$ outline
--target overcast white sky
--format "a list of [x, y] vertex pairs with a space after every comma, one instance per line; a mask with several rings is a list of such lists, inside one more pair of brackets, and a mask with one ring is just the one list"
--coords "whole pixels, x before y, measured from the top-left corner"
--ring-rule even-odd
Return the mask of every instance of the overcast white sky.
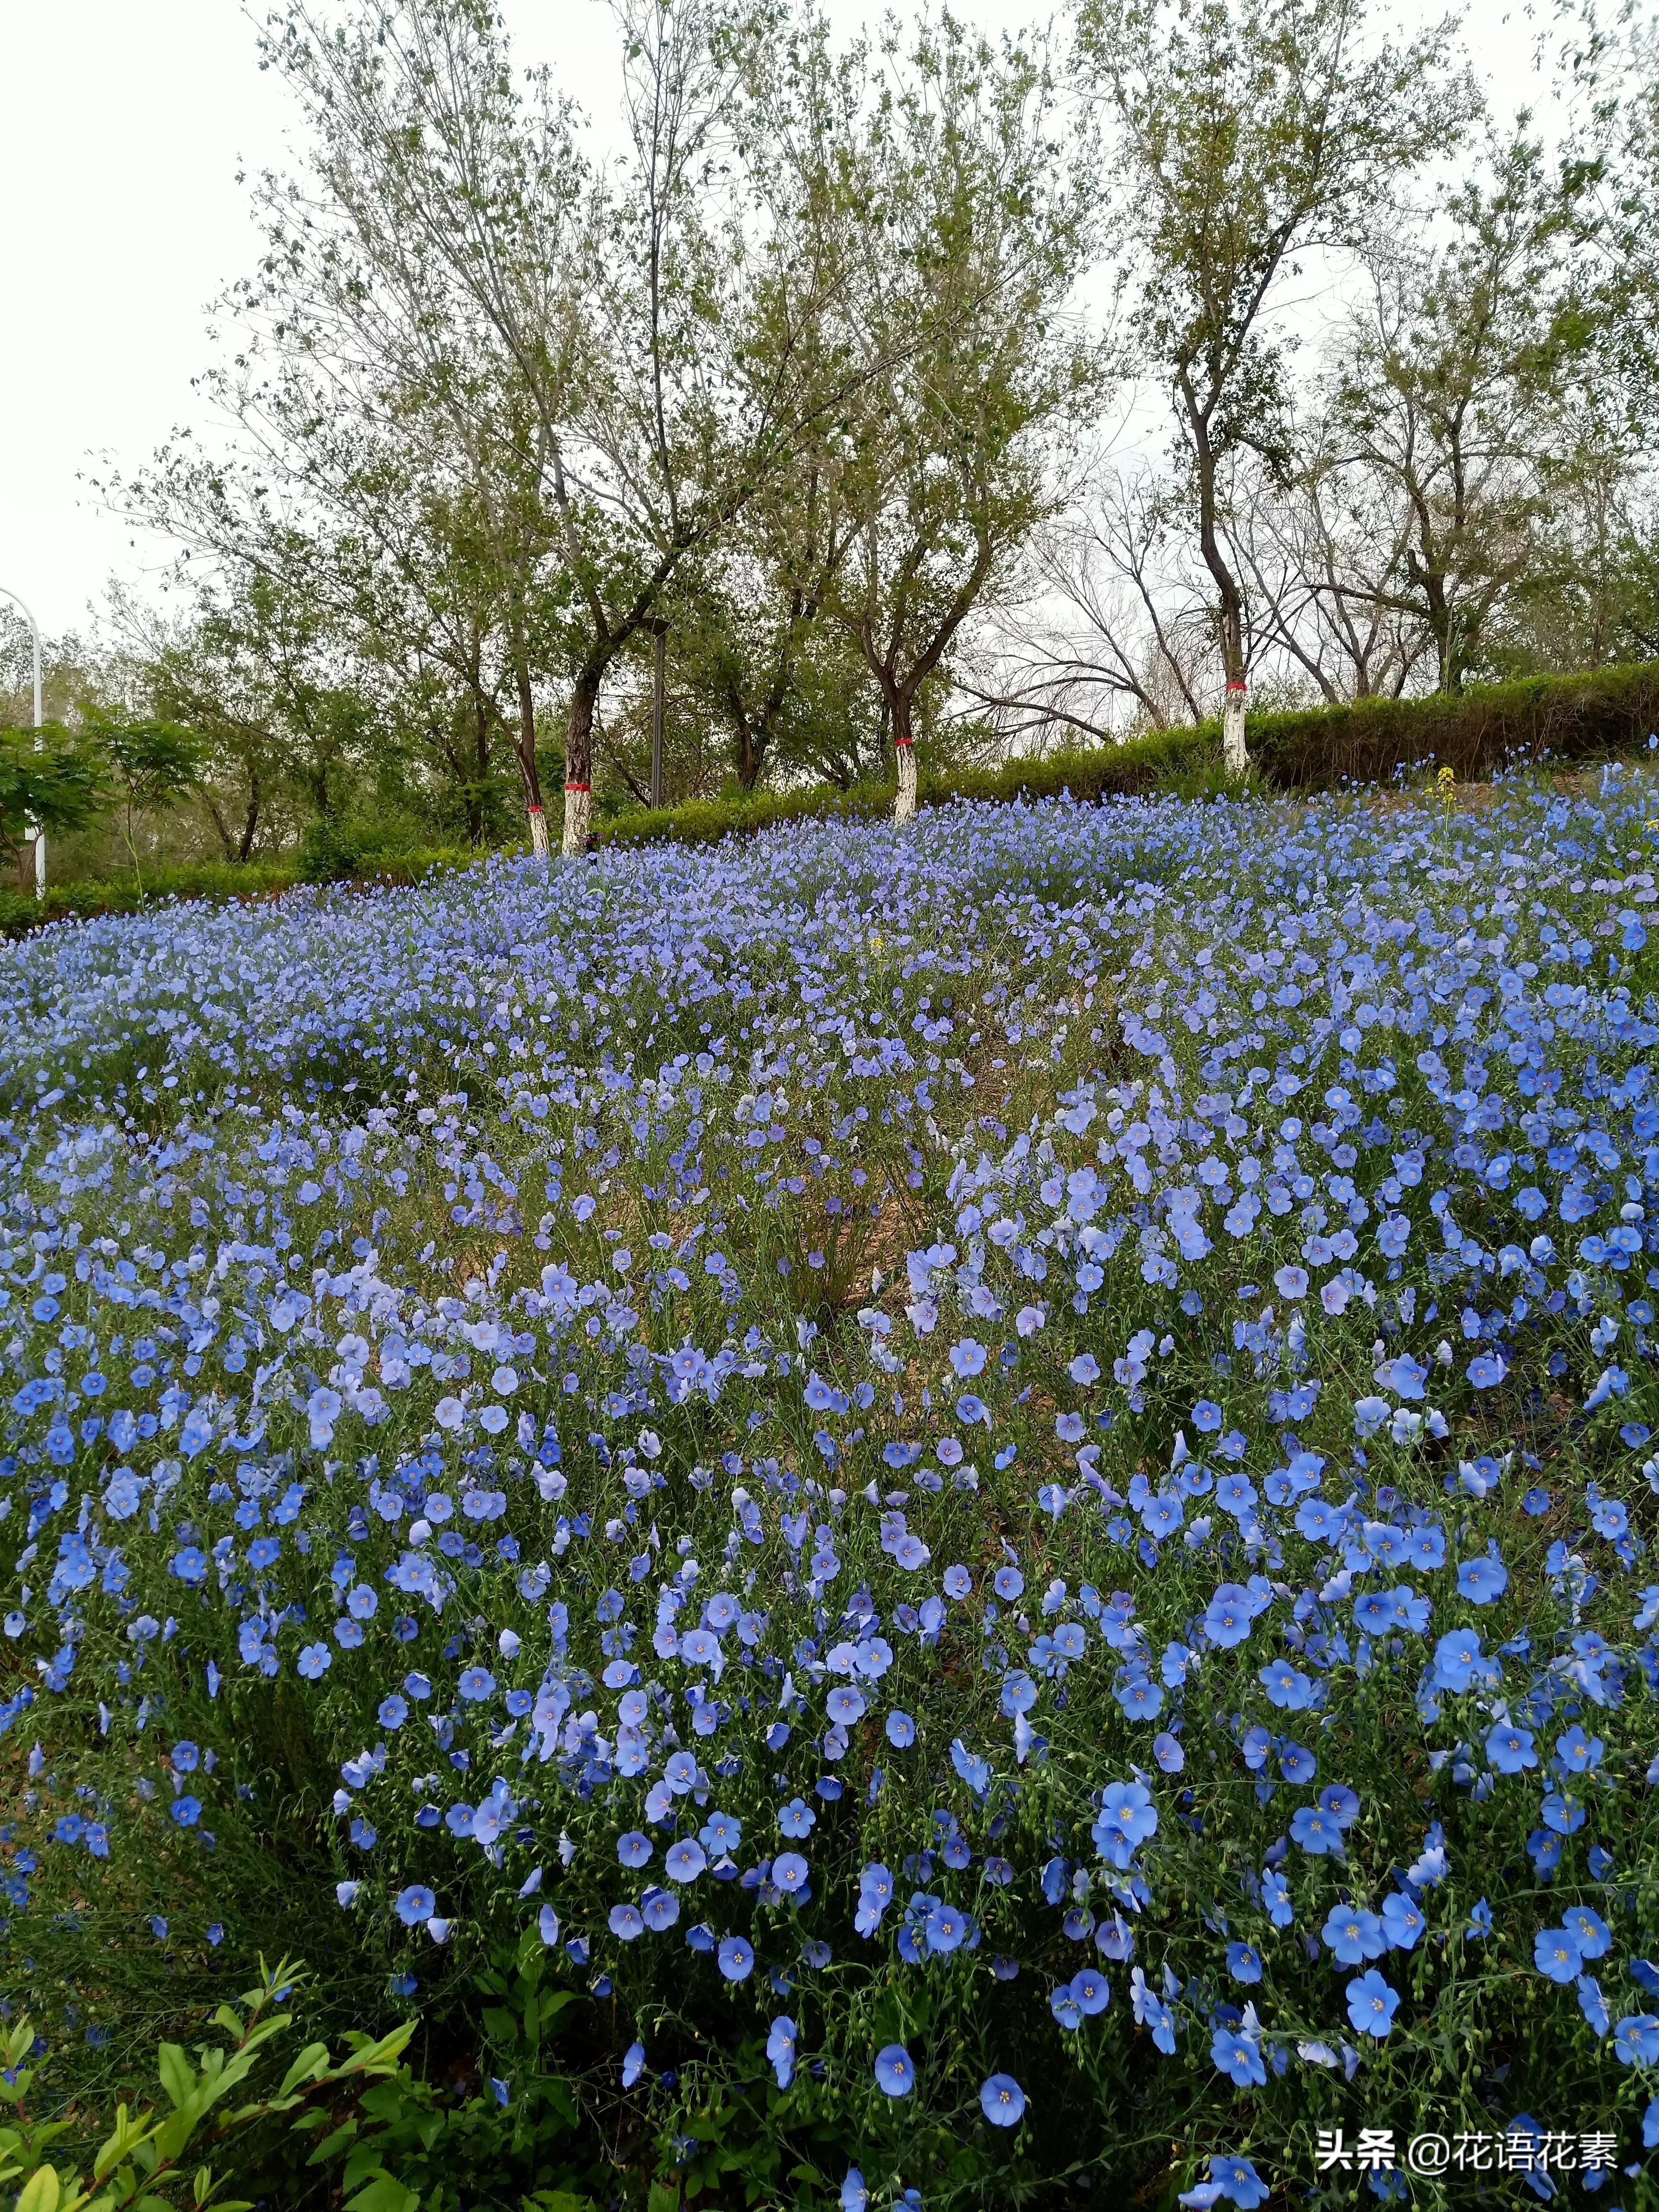
[[[232, 0], [0, 0], [0, 83], [6, 87], [5, 155], [0, 215], [0, 584], [22, 594], [49, 633], [83, 625], [111, 574], [137, 582], [165, 557], [100, 509], [82, 477], [106, 455], [124, 470], [139, 465], [177, 424], [206, 424], [191, 381], [210, 357], [205, 310], [225, 286], [252, 264], [257, 244], [237, 171], [287, 165], [289, 112], [279, 82], [257, 68], [255, 16]], [[550, 62], [590, 113], [607, 124], [616, 107], [613, 31], [605, 0], [504, 0], [520, 58]], [[1467, 24], [1469, 49], [1500, 112], [1540, 101], [1533, 71], [1534, 21], [1524, 0], [1472, 0]], [[1038, 0], [957, 0], [957, 13], [989, 28], [1013, 27], [1046, 12]], [[826, 0], [831, 22], [849, 32], [881, 12], [872, 0]]]

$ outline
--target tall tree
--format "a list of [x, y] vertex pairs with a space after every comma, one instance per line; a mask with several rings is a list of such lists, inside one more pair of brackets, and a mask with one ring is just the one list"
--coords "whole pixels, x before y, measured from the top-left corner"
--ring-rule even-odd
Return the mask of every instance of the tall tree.
[[1347, 246], [1368, 233], [1394, 183], [1431, 154], [1443, 154], [1474, 109], [1472, 88], [1449, 68], [1450, 23], [1436, 24], [1404, 45], [1368, 39], [1364, 0], [1080, 0], [1079, 47], [1083, 64], [1115, 115], [1127, 264], [1142, 364], [1170, 398], [1205, 567], [1212, 583], [1225, 690], [1224, 750], [1230, 771], [1245, 767], [1246, 615], [1242, 577], [1225, 545], [1229, 465], [1243, 452], [1281, 463], [1285, 454], [1286, 337], [1275, 310], [1304, 257], [1319, 248]]
[[[305, 609], [308, 658], [330, 651], [374, 708], [378, 766], [398, 760], [444, 815], [479, 842], [496, 802], [499, 757], [521, 714], [510, 617], [522, 579], [511, 556], [503, 559], [497, 506], [468, 478], [430, 412], [411, 404], [396, 417], [371, 408], [320, 368], [306, 349], [270, 360], [254, 333], [231, 371], [212, 371], [204, 383], [238, 430], [238, 451], [210, 457], [184, 437], [161, 451], [150, 468], [115, 490], [126, 512], [186, 549], [178, 574], [207, 627], [196, 644], [218, 651], [232, 607], [267, 631], [278, 605]], [[167, 649], [177, 662], [183, 633], [173, 633]]]
[[[41, 643], [43, 717], [46, 722], [71, 725], [85, 701], [103, 699], [111, 681], [99, 644], [72, 631], [56, 638], [43, 634]], [[10, 603], [0, 599], [0, 729], [33, 724], [33, 646], [28, 625]]]
[[1659, 424], [1659, 236], [1653, 214], [1659, 199], [1659, 10], [1650, 0], [1562, 0], [1557, 13], [1568, 26], [1560, 58], [1573, 98], [1574, 151], [1583, 168], [1583, 302], [1594, 317], [1606, 402], [1621, 409], [1635, 441], [1650, 452]]
[[228, 860], [246, 863], [285, 799], [304, 813], [325, 816], [337, 812], [374, 741], [374, 705], [344, 666], [313, 597], [289, 581], [258, 570], [193, 592], [186, 611], [175, 614], [118, 594], [113, 612], [126, 649], [131, 681], [155, 720], [190, 729], [204, 745], [203, 798]]
[[813, 439], [762, 491], [680, 586], [672, 617], [678, 660], [706, 709], [729, 733], [738, 782], [751, 790], [775, 759], [798, 771], [808, 764], [837, 781], [856, 780], [862, 714], [854, 691], [868, 685], [862, 664], [849, 672], [844, 641], [824, 618], [825, 602], [856, 538], [856, 519], [845, 502], [840, 463], [829, 442]]
[[1553, 173], [1537, 142], [1521, 137], [1492, 151], [1489, 178], [1468, 178], [1447, 195], [1440, 240], [1381, 242], [1370, 254], [1370, 297], [1354, 317], [1334, 362], [1331, 412], [1341, 462], [1364, 507], [1399, 522], [1370, 533], [1380, 563], [1352, 537], [1353, 569], [1334, 581], [1334, 593], [1352, 602], [1380, 605], [1419, 624], [1431, 642], [1438, 689], [1455, 692], [1479, 665], [1490, 626], [1511, 599], [1531, 589], [1551, 562], [1552, 519], [1569, 478], [1589, 466], [1598, 440], [1592, 418], [1572, 409], [1572, 391], [1589, 363], [1591, 330], [1574, 295], [1569, 255], [1584, 176], [1576, 166]]
[[[544, 79], [520, 90], [495, 13], [480, 0], [410, 0], [410, 5], [371, 6], [337, 27], [299, 4], [269, 27], [263, 51], [295, 88], [311, 131], [312, 160], [300, 176], [264, 178], [258, 195], [269, 243], [260, 274], [236, 305], [276, 369], [271, 410], [281, 432], [314, 451], [318, 441], [293, 396], [319, 392], [318, 428], [340, 416], [428, 454], [427, 480], [439, 500], [465, 509], [475, 548], [485, 553], [499, 599], [494, 612], [513, 699], [509, 734], [536, 848], [547, 848], [537, 753], [535, 673], [557, 532], [542, 496], [550, 443], [562, 427], [580, 295], [572, 276], [585, 261], [589, 181], [569, 116]], [[334, 465], [331, 490], [350, 474]]]
[[185, 726], [152, 717], [117, 715], [89, 705], [85, 711], [86, 738], [105, 763], [121, 823], [121, 832], [138, 885], [142, 890], [142, 866], [137, 837], [137, 817], [170, 809], [198, 787], [209, 750], [201, 734]]
[[107, 762], [78, 733], [55, 721], [38, 731], [0, 725], [0, 857], [21, 860], [40, 831], [58, 834], [85, 828], [108, 805]]
[[958, 677], [970, 697], [992, 712], [1006, 734], [1042, 746], [1057, 731], [1062, 743], [1121, 735], [1119, 705], [1127, 705], [1130, 726], [1154, 730], [1201, 719], [1199, 671], [1214, 641], [1205, 596], [1190, 575], [1180, 515], [1180, 488], [1146, 466], [1130, 473], [1106, 465], [1089, 472], [1073, 505], [1037, 532], [1033, 588], [1019, 599], [1004, 602], [977, 654], [975, 668]]
[[890, 29], [873, 82], [862, 51], [848, 58], [835, 93], [842, 124], [833, 158], [844, 179], [854, 266], [849, 337], [886, 367], [846, 412], [836, 447], [839, 498], [853, 525], [849, 550], [826, 583], [825, 607], [860, 652], [876, 687], [897, 763], [899, 819], [915, 812], [919, 703], [944, 678], [951, 651], [993, 586], [1009, 582], [1037, 524], [1055, 507], [1069, 439], [1098, 392], [1102, 360], [1066, 308], [1089, 253], [1096, 207], [1079, 161], [1056, 143], [1054, 87], [1042, 64], [1017, 43], [999, 52], [945, 16], [921, 27], [908, 53]]
[[558, 650], [567, 678], [565, 847], [586, 842], [594, 710], [607, 673], [656, 614], [683, 567], [709, 545], [792, 455], [802, 434], [849, 388], [810, 339], [838, 282], [814, 225], [776, 217], [754, 194], [746, 140], [735, 131], [745, 27], [712, 0], [617, 0], [623, 48], [628, 150], [615, 171], [589, 167], [545, 75], [519, 87], [500, 25], [484, 0], [406, 0], [328, 33], [300, 0], [271, 38], [268, 51], [300, 90], [321, 153], [309, 191], [269, 202], [282, 240], [283, 283], [324, 303], [342, 352], [374, 364], [371, 373], [446, 411], [490, 510], [509, 575], [508, 628], [520, 708], [517, 749], [538, 848], [544, 845], [534, 744], [534, 663], [549, 603], [559, 608]]
[[1242, 568], [1257, 655], [1276, 652], [1294, 679], [1304, 679], [1328, 704], [1378, 696], [1400, 696], [1433, 653], [1423, 623], [1399, 603], [1390, 586], [1407, 550], [1413, 525], [1402, 502], [1373, 479], [1351, 468], [1339, 423], [1316, 402], [1298, 410], [1291, 466], [1285, 471], [1258, 469], [1232, 507], [1229, 544]]

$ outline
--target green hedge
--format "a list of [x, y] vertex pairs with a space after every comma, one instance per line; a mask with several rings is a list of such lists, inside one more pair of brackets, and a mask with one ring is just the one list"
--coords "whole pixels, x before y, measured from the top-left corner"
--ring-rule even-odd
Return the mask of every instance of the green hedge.
[[[918, 803], [925, 807], [962, 798], [1000, 802], [1068, 794], [1082, 803], [1158, 791], [1184, 776], [1203, 773], [1220, 759], [1217, 729], [1204, 726], [1035, 760], [1014, 760], [994, 770], [958, 770], [946, 777], [921, 776]], [[597, 844], [630, 846], [654, 842], [705, 843], [788, 823], [809, 819], [875, 820], [891, 811], [895, 786], [867, 782], [844, 792], [819, 786], [781, 794], [691, 802], [672, 809], [631, 811], [594, 830]]]
[[[276, 897], [305, 880], [296, 862], [266, 864], [214, 863], [156, 870], [144, 876], [142, 889], [131, 880], [75, 882], [50, 888], [44, 902], [22, 890], [0, 892], [0, 936], [16, 937], [49, 922], [129, 913], [170, 898], [256, 901]], [[459, 848], [363, 856], [356, 882], [409, 884], [435, 874], [474, 865], [482, 856], [471, 849]]]
[[[1510, 763], [1552, 757], [1563, 763], [1629, 752], [1659, 727], [1659, 662], [1469, 688], [1462, 694], [1248, 715], [1247, 741], [1257, 776], [1268, 787], [1292, 790], [1388, 783], [1422, 769], [1449, 765], [1460, 781], [1469, 781]], [[1220, 770], [1220, 724], [1212, 721], [1139, 738], [921, 781], [918, 802], [926, 806], [960, 798], [1004, 801], [1069, 795], [1080, 803], [1150, 793], [1212, 777]], [[817, 787], [780, 795], [690, 803], [676, 809], [631, 811], [595, 831], [599, 844], [702, 843], [805, 818], [876, 819], [891, 807], [894, 787], [868, 785], [845, 793]]]
[[1542, 677], [1470, 688], [1462, 694], [1401, 701], [1370, 700], [1349, 706], [1273, 714], [1248, 719], [1249, 748], [1264, 778], [1281, 788], [1328, 787], [1344, 781], [1386, 784], [1398, 773], [1428, 766], [1449, 766], [1460, 781], [1472, 780], [1509, 763], [1550, 757], [1563, 763], [1630, 751], [1659, 728], [1659, 663], [1643, 663], [1560, 677]]
[[[1431, 767], [1449, 766], [1465, 781], [1512, 763], [1550, 757], [1563, 763], [1631, 752], [1659, 727], [1659, 662], [1470, 688], [1459, 695], [1253, 714], [1247, 718], [1247, 740], [1257, 778], [1270, 789], [1298, 790], [1388, 783]], [[1220, 725], [1213, 721], [1135, 739], [921, 781], [919, 803], [928, 806], [962, 798], [1001, 802], [1068, 795], [1080, 804], [1204, 785], [1220, 773]], [[693, 801], [672, 809], [630, 811], [595, 829], [596, 845], [702, 844], [804, 820], [878, 820], [891, 811], [891, 784], [864, 784], [845, 792], [823, 786], [755, 797]], [[140, 893], [131, 883], [78, 883], [52, 892], [43, 906], [22, 893], [0, 893], [0, 934], [17, 935], [46, 921], [130, 911], [163, 897], [257, 898], [276, 896], [306, 878], [298, 862], [270, 866], [211, 865], [155, 872]], [[477, 862], [477, 853], [461, 848], [358, 856], [352, 880], [404, 884]]]
[[593, 842], [598, 846], [630, 846], [664, 842], [693, 844], [714, 842], [730, 834], [746, 835], [779, 824], [809, 820], [875, 820], [892, 810], [894, 786], [866, 782], [845, 792], [832, 787], [813, 786], [786, 793], [690, 801], [672, 808], [629, 810], [608, 822], [593, 825]]

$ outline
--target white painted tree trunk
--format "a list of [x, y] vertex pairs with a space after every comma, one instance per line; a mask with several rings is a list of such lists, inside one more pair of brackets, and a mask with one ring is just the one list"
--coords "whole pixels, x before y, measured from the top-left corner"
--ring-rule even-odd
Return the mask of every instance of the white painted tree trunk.
[[910, 740], [900, 740], [896, 744], [897, 786], [894, 819], [901, 824], [915, 818], [917, 809], [917, 776], [914, 745]]
[[1247, 688], [1243, 683], [1227, 684], [1224, 719], [1224, 763], [1226, 773], [1231, 777], [1241, 777], [1248, 771], [1249, 761], [1245, 737]]
[[530, 831], [534, 857], [544, 860], [550, 857], [550, 841], [544, 811], [539, 804], [530, 807], [528, 811]]
[[591, 823], [592, 799], [590, 784], [569, 782], [565, 787], [562, 851], [567, 856], [585, 851]]

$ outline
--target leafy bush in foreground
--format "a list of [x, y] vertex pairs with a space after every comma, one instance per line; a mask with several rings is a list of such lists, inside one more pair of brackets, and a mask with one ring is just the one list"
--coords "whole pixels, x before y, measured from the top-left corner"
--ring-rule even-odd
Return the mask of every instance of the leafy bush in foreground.
[[473, 2185], [488, 2203], [534, 2185], [638, 2203], [1049, 2204], [1076, 2187], [1255, 2203], [1270, 2182], [1315, 2205], [1352, 2200], [1354, 2173], [1315, 2176], [1318, 2130], [1606, 2136], [1607, 2204], [1649, 2205], [1659, 2038], [1654, 1386], [1653, 787], [1611, 771], [1593, 799], [1516, 787], [1469, 818], [1426, 803], [937, 808], [913, 828], [803, 825], [738, 846], [495, 868], [416, 889], [97, 923], [6, 950], [7, 1516], [0, 1521], [10, 1794], [2, 1980], [40, 2019], [122, 2033], [303, 1923], [321, 2020], [418, 2012], [431, 2084], [490, 2076], [519, 2159]]
[[[4, 2038], [0, 2106], [10, 2106], [11, 2122], [0, 2124], [0, 2191], [19, 2212], [116, 2212], [135, 2204], [140, 2212], [167, 2212], [186, 2188], [191, 2205], [228, 2212], [252, 2212], [248, 2202], [224, 2199], [210, 2162], [186, 2165], [209, 2150], [235, 2156], [245, 2137], [270, 2130], [271, 2122], [303, 2138], [319, 2166], [356, 2133], [350, 2119], [331, 2130], [326, 2094], [337, 2100], [393, 2075], [410, 2032], [407, 2025], [379, 2039], [351, 2035], [349, 2056], [331, 2067], [325, 2044], [308, 2045], [262, 2095], [245, 2095], [265, 2047], [288, 2030], [292, 2021], [282, 2010], [304, 1975], [284, 1960], [235, 2002], [217, 2006], [211, 2023], [229, 2042], [198, 2046], [198, 2065], [179, 2044], [161, 2045], [157, 2069], [170, 2110], [118, 2108], [113, 2130], [93, 2153], [87, 2180], [55, 2162], [76, 2122], [36, 2116], [49, 2068], [30, 2020], [23, 2017]], [[386, 2189], [372, 2186], [354, 2212], [400, 2212]]]

